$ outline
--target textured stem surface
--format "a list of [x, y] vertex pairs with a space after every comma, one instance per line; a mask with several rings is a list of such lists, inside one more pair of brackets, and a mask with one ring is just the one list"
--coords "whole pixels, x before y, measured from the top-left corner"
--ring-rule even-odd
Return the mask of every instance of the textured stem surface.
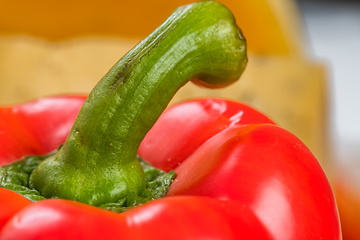
[[64, 145], [58, 153], [45, 161], [36, 168], [30, 178], [30, 184], [46, 197], [58, 197], [76, 200], [94, 205], [98, 205], [114, 201], [130, 194], [139, 194], [143, 191], [145, 183], [141, 166], [136, 160], [137, 150], [142, 140], [164, 110], [178, 89], [190, 80], [202, 86], [214, 88], [227, 86], [238, 79], [243, 71], [247, 62], [246, 51], [246, 44], [231, 12], [224, 6], [217, 2], [205, 1], [184, 6], [178, 9], [155, 31], [119, 60], [93, 89], [81, 110]]

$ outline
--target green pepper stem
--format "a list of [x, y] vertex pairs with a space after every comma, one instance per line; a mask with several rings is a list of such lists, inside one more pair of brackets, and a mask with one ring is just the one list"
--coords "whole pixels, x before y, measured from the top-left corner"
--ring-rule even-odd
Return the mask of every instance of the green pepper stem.
[[164, 110], [178, 89], [192, 79], [196, 84], [213, 88], [226, 86], [237, 80], [243, 71], [247, 62], [245, 41], [236, 25], [234, 17], [226, 7], [217, 2], [205, 1], [180, 7], [157, 29], [115, 64], [90, 93], [77, 118], [68, 137], [61, 150], [54, 156], [46, 160], [36, 168], [30, 178], [31, 185], [46, 197], [58, 197], [76, 200], [94, 205], [102, 204], [122, 198], [127, 195], [143, 191], [145, 183], [141, 167], [136, 160], [137, 150], [142, 140]]

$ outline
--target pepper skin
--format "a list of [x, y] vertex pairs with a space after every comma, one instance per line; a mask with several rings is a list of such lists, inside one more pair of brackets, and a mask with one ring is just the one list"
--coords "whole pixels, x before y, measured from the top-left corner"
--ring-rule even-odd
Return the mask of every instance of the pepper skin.
[[[178, 175], [168, 193], [168, 197], [139, 206], [120, 214], [116, 214], [84, 204], [68, 200], [52, 199], [31, 203], [21, 196], [15, 193], [0, 204], [0, 221], [7, 222], [0, 233], [0, 239], [50, 239], [94, 239], [105, 238], [113, 239], [206, 239], [218, 237], [222, 239], [329, 239], [340, 240], [341, 235], [337, 210], [332, 192], [325, 175], [317, 161], [307, 148], [292, 134], [276, 126], [270, 119], [253, 109], [240, 103], [219, 99], [202, 99], [185, 102], [174, 106], [163, 113], [158, 121], [142, 142], [139, 152], [142, 157], [156, 165], [163, 165], [176, 171]], [[164, 148], [164, 144], [173, 149], [173, 155], [167, 153], [165, 159], [160, 151], [147, 152], [147, 144], [151, 138], [151, 145], [156, 149]], [[73, 122], [73, 115], [62, 111], [51, 112], [50, 120], [56, 116]], [[13, 213], [3, 216], [10, 203], [21, 199], [25, 204], [16, 205]], [[198, 140], [196, 133], [206, 129], [211, 132], [205, 139]], [[187, 146], [195, 146], [192, 151], [182, 155], [182, 151], [175, 151]], [[178, 162], [171, 167], [167, 166], [169, 155]], [[190, 120], [192, 124], [203, 127], [186, 130]], [[51, 129], [46, 137], [56, 134], [56, 129]], [[0, 188], [0, 196], [10, 191]], [[42, 125], [45, 129], [51, 122], [44, 121]], [[29, 142], [23, 142], [23, 149], [28, 149], [26, 144], [33, 145]], [[158, 135], [157, 129], [162, 129], [164, 134]], [[173, 138], [174, 134], [180, 134], [179, 138]], [[69, 104], [63, 104], [63, 109], [67, 108]], [[48, 115], [52, 107], [48, 105]], [[146, 159], [146, 154], [154, 158]], [[72, 98], [66, 98], [71, 104]], [[47, 112], [45, 106], [42, 112]]]
[[117, 214], [98, 209], [94, 207], [80, 203], [66, 200], [48, 200], [38, 202], [18, 213], [3, 229], [0, 239], [36, 239], [40, 240], [51, 239], [57, 240], [64, 239], [117, 239], [208, 239], [272, 239], [254, 214], [245, 207], [234, 201], [225, 201], [208, 198], [186, 196], [188, 197], [164, 198], [147, 204], [143, 207], [134, 208], [121, 214]]
[[[314, 156], [304, 144], [292, 134], [274, 124], [267, 118], [258, 112], [242, 104], [226, 100], [216, 99], [202, 99], [187, 102], [177, 105], [164, 112], [142, 143], [139, 150], [139, 155], [159, 168], [175, 170], [178, 176], [170, 187], [168, 196], [190, 195], [195, 196], [205, 196], [218, 199], [229, 199], [238, 201], [249, 208], [261, 221], [274, 239], [341, 239], [341, 234], [336, 203], [329, 183], [321, 167]], [[214, 131], [208, 137], [204, 132]], [[192, 128], [187, 126], [193, 125], [197, 126]], [[190, 148], [189, 152], [183, 151]]]
[[55, 150], [64, 142], [77, 115], [87, 96], [58, 96], [60, 97], [43, 98], [28, 103], [15, 106], [3, 107], [0, 108], [0, 136], [1, 140], [0, 149], [0, 166], [4, 165], [19, 159], [24, 156], [29, 155], [41, 155], [46, 154]]

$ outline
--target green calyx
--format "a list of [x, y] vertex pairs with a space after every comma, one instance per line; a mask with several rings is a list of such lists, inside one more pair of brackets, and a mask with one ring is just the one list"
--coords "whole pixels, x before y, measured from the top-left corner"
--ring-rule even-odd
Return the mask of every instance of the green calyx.
[[[131, 195], [113, 202], [108, 202], [98, 206], [101, 208], [115, 212], [122, 212], [132, 207], [157, 199], [164, 197], [168, 191], [171, 184], [176, 175], [172, 170], [168, 173], [153, 167], [145, 162], [139, 157], [137, 157], [138, 162], [140, 163], [144, 171], [146, 187], [140, 196], [138, 195]], [[46, 199], [35, 189], [29, 187], [29, 177], [37, 166], [45, 159], [56, 153], [51, 153], [50, 155], [42, 156], [27, 156], [14, 163], [1, 167], [0, 168], [0, 187], [8, 189], [18, 193], [22, 195], [33, 202]]]
[[0, 187], [8, 189], [16, 192], [22, 195], [28, 199], [32, 201], [36, 201], [45, 199], [37, 190], [29, 188], [29, 177], [33, 171], [44, 159], [50, 155], [44, 156], [28, 156], [23, 158], [18, 161], [8, 165], [0, 167]]
[[90, 93], [79, 114], [62, 148], [55, 154], [42, 161], [30, 175], [28, 185], [42, 196], [48, 198], [62, 198], [74, 200], [97, 206], [105, 206], [109, 203], [137, 202], [150, 193], [146, 191], [147, 184], [144, 169], [136, 158], [139, 145], [164, 110], [178, 89], [191, 80], [199, 85], [212, 88], [224, 87], [239, 79], [247, 63], [246, 50], [246, 43], [231, 12], [219, 2], [203, 1], [181, 7], [174, 12], [166, 21], [115, 64]]

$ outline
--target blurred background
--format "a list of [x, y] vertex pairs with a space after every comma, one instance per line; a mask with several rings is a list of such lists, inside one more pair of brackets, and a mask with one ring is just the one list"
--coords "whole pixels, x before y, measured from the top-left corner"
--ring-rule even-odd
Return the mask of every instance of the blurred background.
[[335, 174], [333, 185], [334, 185], [342, 219], [342, 226], [344, 234], [344, 239], [360, 239], [359, 231], [355, 229], [360, 227], [360, 213], [359, 209], [360, 189], [360, 113], [359, 109], [360, 99], [360, 20], [360, 0], [298, 0], [298, 5], [301, 12], [308, 41], [313, 57], [322, 59], [327, 67], [329, 87], [329, 99], [330, 109], [329, 116], [331, 120], [331, 132]]
[[298, 0], [298, 4], [302, 15], [308, 42], [313, 57], [321, 59], [327, 67], [328, 75], [330, 99], [329, 100], [331, 107], [330, 114], [332, 135], [336, 150], [336, 154], [341, 158], [340, 161], [349, 162], [360, 162], [360, 114], [358, 104], [360, 104], [360, 29], [360, 0]]
[[[174, 98], [172, 103], [189, 98], [207, 96], [217, 96], [240, 100], [264, 112], [280, 125], [298, 136], [312, 151], [323, 167], [331, 182], [338, 202], [344, 236], [344, 240], [360, 240], [360, 124], [360, 114], [358, 105], [360, 101], [360, 66], [360, 0], [219, 0], [232, 10], [247, 40], [249, 55], [249, 63], [245, 72], [240, 81], [229, 88], [218, 90], [200, 89], [192, 84], [185, 86]], [[64, 94], [88, 94], [97, 82], [117, 60], [164, 21], [176, 7], [194, 1], [188, 0], [155, 0], [151, 1], [139, 0], [130, 1], [118, 0], [64, 0], [60, 3], [42, 0], [0, 0], [0, 105], [12, 105], [46, 96]]]

